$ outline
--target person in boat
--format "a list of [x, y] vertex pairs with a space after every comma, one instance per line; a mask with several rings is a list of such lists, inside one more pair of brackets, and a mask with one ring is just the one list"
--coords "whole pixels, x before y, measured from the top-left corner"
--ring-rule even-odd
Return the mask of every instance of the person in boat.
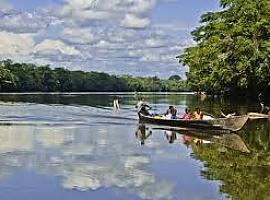
[[151, 107], [150, 107], [148, 102], [144, 101], [141, 97], [140, 101], [138, 101], [137, 105], [135, 107], [137, 108], [138, 112], [140, 111], [142, 107], [145, 107], [151, 109]]
[[147, 106], [141, 106], [139, 111], [137, 112], [145, 116], [149, 116], [150, 114], [147, 108]]
[[172, 119], [176, 119], [176, 115], [177, 111], [172, 105], [170, 105], [165, 114], [166, 118]]
[[196, 108], [196, 111], [194, 113], [194, 119], [201, 120], [203, 118], [203, 114], [200, 109], [201, 108]]
[[151, 109], [151, 108], [148, 103], [148, 102], [145, 101], [141, 98], [140, 100], [135, 107], [136, 109], [137, 107], [137, 112], [142, 114], [143, 115], [150, 115], [149, 111], [147, 110]]
[[185, 110], [185, 114], [181, 117], [183, 118], [181, 119], [188, 120], [192, 119], [192, 114], [191, 116], [190, 111], [187, 107]]

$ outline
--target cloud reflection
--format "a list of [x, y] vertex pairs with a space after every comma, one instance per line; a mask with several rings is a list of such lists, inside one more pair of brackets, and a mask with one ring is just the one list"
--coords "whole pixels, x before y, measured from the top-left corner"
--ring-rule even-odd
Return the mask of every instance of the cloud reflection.
[[0, 128], [0, 152], [1, 154], [6, 153], [20, 151], [32, 151], [33, 149], [33, 129], [29, 127], [21, 127], [15, 132], [17, 132], [15, 135], [14, 130], [14, 128], [10, 127], [7, 126], [6, 128], [5, 126]]
[[70, 189], [74, 189], [79, 191], [94, 190], [102, 188], [111, 188], [115, 187], [121, 190], [136, 194], [139, 198], [146, 199], [172, 199], [174, 184], [163, 180], [159, 182], [151, 170], [150, 158], [148, 154], [143, 155], [135, 153], [137, 148], [136, 143], [131, 142], [128, 133], [126, 136], [119, 132], [117, 127], [110, 128], [110, 132], [102, 127], [91, 127], [91, 134], [89, 127], [82, 128], [46, 127], [42, 128], [27, 126], [0, 126], [0, 147], [1, 169], [0, 177], [4, 178], [22, 168], [26, 168], [38, 173], [61, 177], [61, 184], [63, 188]]

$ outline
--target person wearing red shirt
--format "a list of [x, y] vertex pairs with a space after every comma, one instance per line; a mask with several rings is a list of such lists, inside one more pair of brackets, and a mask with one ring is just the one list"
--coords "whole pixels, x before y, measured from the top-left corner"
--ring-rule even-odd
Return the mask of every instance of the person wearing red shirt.
[[186, 120], [188, 120], [192, 119], [192, 115], [189, 113], [189, 109], [187, 107], [185, 110], [185, 113], [182, 118]]

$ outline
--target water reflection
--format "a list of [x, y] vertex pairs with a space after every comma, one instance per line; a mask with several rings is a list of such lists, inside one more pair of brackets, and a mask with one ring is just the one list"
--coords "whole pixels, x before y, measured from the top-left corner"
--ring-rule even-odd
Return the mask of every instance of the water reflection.
[[195, 129], [187, 130], [189, 129], [181, 130], [177, 129], [179, 128], [167, 127], [154, 127], [151, 129], [158, 130], [164, 130], [164, 134], [168, 142], [172, 144], [181, 134], [182, 136], [182, 142], [188, 147], [192, 144], [198, 145], [211, 143], [218, 144], [227, 148], [246, 153], [250, 152], [248, 148], [245, 143], [240, 136], [234, 133], [224, 131], [220, 130], [212, 130], [214, 131], [208, 130], [200, 130], [196, 131]]
[[[188, 132], [179, 132], [168, 130], [162, 130], [152, 129], [140, 123], [136, 130], [135, 138], [141, 141], [150, 140], [147, 144], [151, 150], [151, 154], [145, 153], [139, 153], [136, 142], [134, 142], [134, 136], [127, 134], [124, 139], [122, 134], [117, 131], [119, 127], [111, 127], [110, 132], [103, 127], [89, 128], [40, 127], [22, 126], [0, 126], [0, 138], [1, 178], [7, 179], [8, 176], [12, 176], [18, 169], [22, 169], [34, 171], [38, 173], [55, 177], [61, 177], [59, 183], [63, 188], [81, 191], [96, 190], [102, 188], [122, 188], [134, 194], [143, 199], [173, 199], [175, 195], [176, 182], [164, 179], [159, 180], [151, 168], [152, 163], [151, 156], [157, 155], [161, 157], [162, 144], [155, 144], [153, 140], [160, 135], [162, 139], [171, 145], [178, 146], [179, 143], [189, 142], [190, 147], [193, 151], [192, 156], [196, 159], [201, 159], [202, 153], [213, 153], [214, 149], [217, 148], [217, 153], [221, 153], [215, 145], [224, 143], [221, 135], [208, 135], [204, 133]], [[211, 141], [211, 143], [198, 143], [194, 140], [199, 139], [206, 141]], [[168, 158], [173, 158], [164, 152], [164, 156]], [[208, 162], [206, 157], [202, 160]], [[204, 177], [206, 172], [201, 172]], [[229, 165], [235, 168], [235, 165]]]
[[[71, 128], [55, 127], [50, 128], [48, 127], [39, 128], [39, 127], [0, 126], [0, 146], [1, 178], [11, 176], [19, 169], [24, 168], [42, 174], [61, 178], [60, 184], [67, 189], [74, 189], [79, 191], [96, 190], [102, 188], [123, 188], [143, 199], [172, 199], [173, 195], [174, 183], [165, 180], [157, 181], [155, 176], [150, 168], [151, 163], [148, 154], [136, 154], [136, 143], [130, 142], [128, 134], [126, 138], [116, 132], [117, 127], [112, 127], [110, 131], [117, 134], [112, 135], [106, 129], [100, 128], [95, 129], [83, 128], [75, 129]], [[95, 134], [88, 132], [93, 130]], [[160, 190], [161, 186], [164, 189]]]
[[[28, 122], [22, 126], [17, 124], [10, 126], [0, 125], [0, 199], [13, 199], [9, 196], [17, 194], [16, 199], [22, 198], [31, 200], [36, 199], [32, 192], [25, 191], [25, 187], [35, 186], [33, 190], [37, 190], [38, 196], [45, 198], [47, 193], [53, 193], [53, 199], [70, 196], [66, 199], [182, 199], [224, 199], [228, 198], [239, 199], [267, 199], [269, 194], [270, 178], [269, 172], [270, 148], [270, 130], [269, 122], [264, 120], [249, 122], [244, 130], [234, 134], [187, 131], [178, 132], [172, 129], [162, 129], [138, 123], [134, 106], [137, 100], [131, 95], [119, 95], [121, 102], [121, 109], [114, 113], [111, 105], [116, 95], [103, 95], [99, 96], [87, 95], [69, 95], [29, 97], [23, 96], [1, 96], [2, 101], [10, 101], [31, 102], [35, 103], [4, 103], [0, 106], [1, 120], [9, 120], [17, 122]], [[165, 95], [155, 96], [151, 95], [144, 99], [154, 104], [154, 109], [158, 112], [166, 109], [169, 104], [176, 105], [180, 115], [186, 107], [195, 107], [199, 104], [202, 109], [210, 113], [213, 108], [217, 110], [232, 105], [236, 108], [238, 113], [245, 112], [249, 109], [248, 105], [242, 105], [205, 99], [203, 103], [190, 95]], [[45, 127], [36, 122], [50, 122]], [[20, 188], [17, 190], [11, 189], [9, 193], [4, 188]], [[43, 183], [48, 177], [52, 181]], [[17, 182], [21, 180], [23, 187]], [[21, 193], [29, 195], [21, 197]], [[56, 122], [62, 125], [56, 126]], [[40, 177], [37, 182], [36, 176]]]
[[[222, 185], [220, 188], [221, 191], [228, 194], [233, 199], [269, 199], [270, 173], [270, 164], [269, 160], [270, 156], [270, 151], [269, 147], [270, 141], [270, 128], [269, 121], [263, 120], [249, 123], [245, 130], [238, 132], [241, 138], [248, 148], [250, 153], [244, 154], [229, 149], [221, 150], [218, 144], [202, 146], [199, 148], [192, 146], [193, 154], [193, 158], [203, 161], [207, 167], [200, 171], [202, 175], [209, 180], [222, 180]], [[237, 146], [235, 143], [233, 147]]]
[[[167, 130], [166, 138], [170, 141], [173, 141], [181, 135], [182, 137], [182, 141], [187, 147], [192, 149], [191, 155], [194, 159], [202, 161], [205, 167], [201, 171], [201, 175], [209, 180], [221, 180], [222, 184], [220, 187], [220, 191], [228, 195], [227, 198], [238, 199], [268, 199], [269, 195], [270, 177], [270, 164], [269, 160], [270, 156], [270, 124], [268, 120], [249, 121], [247, 128], [235, 134], [226, 134], [214, 132], [210, 133], [205, 133], [193, 131], [178, 131], [176, 136], [174, 136], [172, 129]], [[170, 137], [174, 138], [171, 140]]]
[[152, 135], [152, 131], [147, 128], [146, 128], [145, 124], [140, 123], [138, 126], [138, 127], [135, 133], [136, 138], [139, 140], [141, 145], [144, 145], [145, 144], [145, 140]]
[[169, 143], [174, 143], [174, 142], [177, 138], [176, 131], [164, 131], [164, 135], [165, 135], [168, 142]]

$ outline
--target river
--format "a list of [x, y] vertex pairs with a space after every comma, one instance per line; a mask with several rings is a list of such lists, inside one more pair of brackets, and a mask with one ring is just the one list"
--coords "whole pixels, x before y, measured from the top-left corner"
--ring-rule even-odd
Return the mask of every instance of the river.
[[[72, 94], [0, 94], [0, 199], [55, 200], [115, 199], [119, 200], [132, 199], [194, 199], [198, 200], [235, 199], [267, 199], [270, 195], [270, 129], [269, 120], [258, 120], [248, 121], [244, 128], [228, 140], [227, 135], [210, 136], [206, 133], [172, 132], [139, 125], [135, 107], [137, 101], [141, 96], [152, 105], [153, 112], [162, 113], [167, 109], [168, 105], [175, 105], [178, 111], [178, 115], [182, 115], [186, 107], [193, 109], [200, 107], [202, 111], [219, 116], [221, 111], [225, 113], [235, 112], [240, 115], [250, 111], [259, 111], [258, 103], [241, 100], [227, 101], [219, 98], [211, 99], [199, 98], [190, 93], [168, 94], [144, 94], [136, 95], [132, 93], [101, 93], [83, 94], [76, 93]], [[116, 97], [120, 103], [120, 110], [116, 111], [112, 109], [113, 101]]]

